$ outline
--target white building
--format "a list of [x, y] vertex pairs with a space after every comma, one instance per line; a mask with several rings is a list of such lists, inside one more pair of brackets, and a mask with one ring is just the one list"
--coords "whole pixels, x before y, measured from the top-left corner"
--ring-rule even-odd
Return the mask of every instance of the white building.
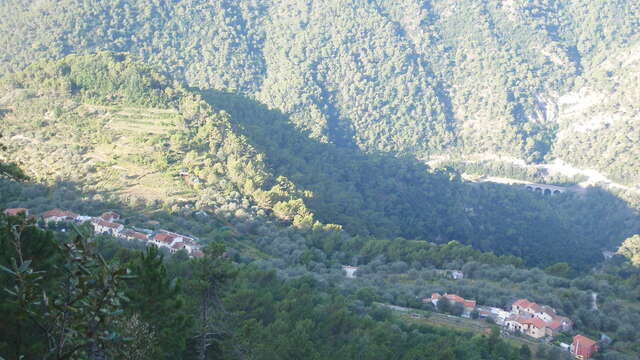
[[95, 218], [92, 222], [94, 229], [95, 234], [102, 234], [117, 235], [124, 230], [124, 226], [121, 224], [106, 221], [101, 218]]
[[55, 209], [44, 212], [42, 216], [43, 219], [47, 224], [51, 222], [66, 222], [75, 221], [81, 215], [71, 212], [58, 209]]
[[355, 274], [358, 269], [358, 267], [351, 266], [347, 265], [343, 265], [342, 268], [345, 271], [347, 279], [348, 278], [354, 278], [356, 277]]

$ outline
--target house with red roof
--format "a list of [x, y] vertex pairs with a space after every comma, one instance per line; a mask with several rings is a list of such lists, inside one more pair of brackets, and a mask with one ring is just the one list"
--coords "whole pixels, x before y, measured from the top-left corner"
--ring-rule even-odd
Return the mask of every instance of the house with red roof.
[[463, 316], [469, 316], [471, 312], [475, 309], [476, 305], [477, 305], [475, 300], [465, 299], [459, 295], [453, 294], [448, 294], [446, 293], [442, 295], [438, 293], [433, 293], [430, 298], [426, 298], [422, 300], [425, 303], [431, 302], [436, 306], [439, 301], [444, 298], [445, 299], [452, 303], [460, 303], [464, 306], [464, 311]]
[[504, 324], [505, 328], [509, 331], [515, 332], [517, 331], [521, 333], [532, 337], [538, 339], [546, 336], [546, 325], [544, 321], [538, 318], [534, 317], [521, 316], [513, 315], [506, 319]]
[[195, 239], [192, 237], [181, 234], [162, 229], [158, 232], [167, 234], [173, 237], [178, 240], [191, 244], [195, 244]]
[[120, 233], [119, 236], [120, 237], [127, 240], [132, 240], [147, 241], [148, 239], [148, 235], [130, 229], [126, 229]]
[[175, 238], [171, 235], [163, 232], [159, 232], [150, 238], [150, 242], [154, 244], [159, 247], [170, 247], [173, 243]]
[[582, 335], [577, 335], [573, 337], [573, 341], [570, 348], [570, 352], [578, 359], [582, 359], [586, 360], [591, 358], [599, 349], [597, 342]]
[[536, 304], [538, 303], [528, 301], [528, 299], [519, 299], [512, 304], [512, 313], [527, 313], [539, 318], [547, 322], [552, 321], [557, 315], [554, 309], [548, 306], [544, 305], [543, 306]]
[[[42, 218], [46, 223], [72, 221], [79, 223], [90, 220], [96, 234], [106, 234], [128, 240], [137, 240], [168, 248], [171, 253], [173, 253], [183, 250], [187, 251], [190, 257], [201, 257], [205, 255], [200, 249], [196, 238], [176, 233], [166, 230], [160, 230], [151, 237], [152, 231], [148, 229], [148, 234], [130, 229], [125, 229], [124, 225], [116, 222], [122, 218], [118, 213], [111, 211], [105, 212], [98, 217], [82, 216], [72, 212], [59, 209], [53, 209], [43, 213]], [[29, 217], [29, 210], [25, 208], [11, 208], [3, 210], [6, 215], [13, 215], [24, 214]], [[154, 221], [155, 224], [160, 224]]]
[[511, 311], [511, 316], [505, 321], [504, 325], [508, 331], [519, 331], [532, 337], [537, 338], [556, 335], [560, 332], [571, 330], [573, 323], [569, 318], [557, 315], [556, 311], [551, 307], [544, 305], [540, 305], [527, 299], [519, 299], [512, 304]]
[[110, 222], [104, 220], [100, 217], [92, 219], [92, 223], [94, 230], [95, 234], [101, 234], [116, 235], [116, 236], [124, 230], [124, 226], [122, 224]]
[[534, 302], [531, 302], [527, 299], [518, 299], [512, 305], [512, 314], [517, 315], [535, 317], [544, 321], [548, 330], [548, 335], [554, 335], [558, 332], [571, 330], [573, 323], [569, 318], [557, 315], [555, 309], [549, 306], [544, 305], [540, 305]]
[[4, 210], [4, 214], [14, 216], [16, 216], [20, 214], [24, 214], [25, 216], [29, 216], [29, 210], [25, 208], [9, 208]]
[[106, 212], [100, 215], [100, 218], [106, 221], [111, 222], [117, 221], [120, 220], [121, 216], [117, 213], [112, 211], [108, 211], [110, 212]]
[[159, 247], [165, 247], [169, 248], [171, 252], [176, 252], [181, 249], [185, 249], [189, 252], [199, 247], [196, 242], [194, 238], [180, 234], [165, 230], [159, 230], [149, 241]]
[[173, 242], [182, 241], [182, 238], [170, 232], [163, 230], [159, 230], [150, 240], [158, 246], [170, 247], [175, 243]]
[[148, 240], [149, 243], [154, 244], [159, 247], [164, 247], [169, 249], [170, 253], [175, 253], [181, 250], [185, 250], [192, 257], [200, 257], [205, 255], [200, 251], [199, 247], [193, 238], [165, 230], [160, 230], [149, 239]]
[[74, 221], [80, 216], [77, 214], [72, 212], [59, 209], [53, 209], [43, 213], [42, 217], [45, 223], [56, 222], [70, 221]]

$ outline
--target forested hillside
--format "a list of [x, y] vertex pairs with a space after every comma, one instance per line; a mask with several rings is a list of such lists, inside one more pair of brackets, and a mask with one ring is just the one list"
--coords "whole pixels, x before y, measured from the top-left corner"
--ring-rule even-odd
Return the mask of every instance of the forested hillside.
[[[271, 359], [275, 358], [348, 359], [362, 358], [373, 359], [501, 359], [518, 360], [523, 352], [531, 358], [533, 350], [529, 345], [501, 339], [497, 328], [487, 324], [490, 334], [464, 332], [416, 323], [407, 323], [351, 291], [344, 292], [335, 285], [324, 283], [309, 275], [284, 280], [272, 270], [264, 270], [252, 265], [237, 264], [222, 256], [224, 249], [219, 242], [207, 248], [205, 257], [191, 260], [183, 253], [166, 258], [155, 247], [127, 248], [107, 238], [88, 239], [79, 236], [43, 231], [21, 217], [10, 217], [0, 214], [0, 283], [13, 290], [0, 292], [0, 307], [3, 317], [0, 327], [0, 356], [7, 359], [36, 358], [72, 359], [101, 358], [132, 360], [149, 359]], [[557, 359], [558, 352], [549, 352], [541, 344], [537, 359]]]
[[70, 56], [62, 60], [37, 63], [4, 81], [2, 129], [9, 147], [26, 172], [35, 179], [80, 192], [81, 196], [96, 201], [108, 199], [180, 213], [203, 209], [232, 224], [241, 232], [260, 233], [262, 222], [275, 220], [302, 230], [344, 231], [351, 235], [421, 239], [441, 243], [458, 240], [482, 250], [522, 257], [530, 264], [550, 264], [563, 261], [584, 267], [599, 259], [602, 249], [616, 249], [624, 239], [638, 232], [640, 221], [628, 204], [603, 190], [591, 189], [587, 197], [569, 193], [550, 198], [500, 185], [463, 183], [455, 171], [448, 169], [433, 170], [413, 158], [365, 153], [307, 137], [286, 115], [240, 95], [211, 91], [200, 92], [186, 89], [145, 65], [133, 61], [123, 54], [101, 53], [93, 56]]
[[[638, 117], [635, 86], [640, 6], [636, 1], [481, 1], [376, 1], [362, 2], [290, 0], [284, 1], [86, 1], [7, 1], [2, 3], [0, 69], [5, 73], [21, 69], [36, 60], [105, 49], [129, 52], [193, 86], [243, 93], [291, 117], [292, 122], [318, 140], [373, 151], [409, 152], [421, 158], [435, 155], [484, 153], [508, 155], [532, 161], [559, 157], [577, 165], [599, 168], [617, 180], [631, 184], [639, 181], [639, 168], [633, 161], [634, 137], [626, 137]], [[625, 100], [598, 101], [605, 98]]]
[[[8, 0], [0, 2], [0, 229], [0, 351], [0, 359], [47, 358], [198, 359], [491, 359], [536, 360], [565, 358], [558, 345], [578, 333], [600, 341], [599, 359], [630, 360], [640, 355], [640, 106], [640, 2], [628, 0], [481, 0], [398, 1], [208, 0]], [[474, 300], [480, 306], [508, 309], [517, 298], [529, 298], [571, 319], [574, 328], [548, 334], [548, 343], [537, 342], [515, 330], [511, 337], [499, 333], [492, 316], [482, 321], [479, 306], [460, 319], [464, 306], [431, 304], [429, 295], [446, 292]], [[151, 234], [162, 229], [187, 234], [202, 250], [198, 255], [121, 236], [102, 235], [87, 222], [47, 224], [14, 208], [28, 208], [33, 216], [58, 207], [92, 217], [107, 211], [121, 213], [120, 226]], [[532, 182], [558, 185], [556, 192], [524, 187]]]

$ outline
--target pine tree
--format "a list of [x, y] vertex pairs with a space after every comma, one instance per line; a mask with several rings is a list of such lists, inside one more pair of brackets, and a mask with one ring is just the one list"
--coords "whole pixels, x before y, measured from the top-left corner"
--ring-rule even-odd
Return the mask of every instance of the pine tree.
[[193, 259], [190, 264], [194, 272], [186, 284], [187, 290], [194, 302], [197, 311], [195, 333], [192, 340], [194, 341], [196, 358], [202, 360], [212, 358], [219, 348], [221, 341], [231, 335], [226, 323], [227, 316], [222, 303], [222, 293], [224, 286], [232, 274], [231, 266], [224, 256], [224, 246], [220, 243], [213, 243], [204, 249], [205, 257]]
[[155, 246], [151, 246], [137, 258], [130, 263], [131, 268], [136, 277], [136, 281], [131, 283], [126, 293], [131, 300], [127, 308], [128, 312], [139, 315], [140, 319], [148, 324], [155, 335], [158, 342], [154, 348], [156, 358], [176, 359], [180, 357], [186, 346], [187, 330], [190, 326], [190, 321], [186, 313], [185, 303], [180, 285], [177, 280], [173, 280], [168, 276], [163, 256]]

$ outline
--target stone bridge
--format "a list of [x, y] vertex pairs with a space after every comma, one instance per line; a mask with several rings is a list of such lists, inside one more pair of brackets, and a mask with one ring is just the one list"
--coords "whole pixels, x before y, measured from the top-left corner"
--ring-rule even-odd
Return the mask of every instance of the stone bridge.
[[570, 190], [566, 187], [556, 186], [552, 185], [542, 184], [530, 183], [525, 184], [521, 184], [528, 190], [545, 195], [556, 195]]
[[581, 194], [585, 193], [585, 189], [579, 185], [567, 186], [561, 186], [545, 184], [534, 183], [526, 181], [515, 179], [498, 177], [482, 176], [479, 177], [465, 174], [461, 176], [466, 180], [474, 182], [490, 182], [521, 187], [527, 190], [547, 196], [552, 196], [567, 192], [572, 192]]

